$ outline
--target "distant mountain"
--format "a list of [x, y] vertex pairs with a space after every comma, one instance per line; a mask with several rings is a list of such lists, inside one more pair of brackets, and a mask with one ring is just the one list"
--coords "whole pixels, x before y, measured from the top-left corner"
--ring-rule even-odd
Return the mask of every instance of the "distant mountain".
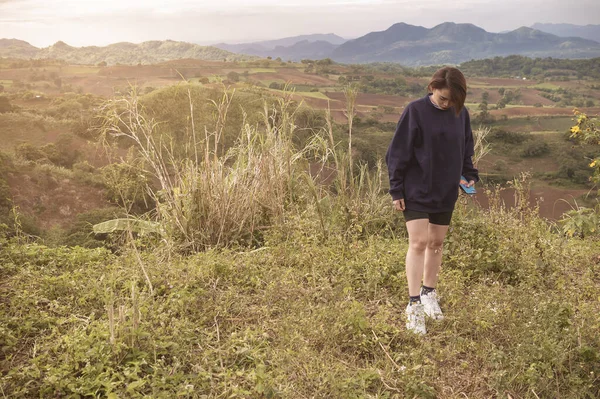
[[288, 47], [278, 46], [269, 52], [274, 57], [280, 57], [286, 60], [288, 59], [298, 61], [306, 58], [319, 59], [327, 58], [337, 46], [325, 41], [310, 42], [305, 40]]
[[330, 55], [333, 60], [345, 63], [396, 62], [413, 66], [419, 65], [456, 64], [469, 60], [511, 55], [525, 55], [531, 57], [577, 58], [600, 57], [600, 43], [580, 38], [563, 38], [526, 27], [523, 27], [507, 33], [490, 33], [472, 24], [458, 24], [447, 22], [430, 29], [399, 23], [382, 32], [373, 32], [359, 38], [348, 41], [337, 47]]
[[275, 58], [280, 57], [286, 60], [290, 59], [296, 61], [306, 58], [326, 58], [333, 49], [348, 40], [334, 34], [315, 34], [311, 35], [303, 35], [268, 41], [237, 44], [231, 44], [221, 43], [213, 45], [218, 48], [236, 53], [253, 55], [263, 57], [271, 57]]
[[84, 47], [73, 47], [61, 41], [51, 46], [40, 49], [30, 45], [29, 43], [17, 40], [0, 39], [0, 57], [27, 58], [41, 58], [60, 59], [72, 64], [96, 64], [102, 62], [109, 64], [139, 64], [152, 64], [177, 59], [226, 60], [230, 61], [257, 58], [250, 56], [236, 54], [210, 46], [201, 46], [194, 44], [169, 40], [163, 41], [149, 41], [138, 44], [124, 42], [113, 44], [103, 47], [92, 46]]
[[15, 39], [0, 39], [0, 57], [13, 58], [34, 58], [36, 54], [39, 49], [24, 41]]
[[563, 37], [526, 27], [503, 33], [492, 33], [472, 24], [460, 24], [445, 22], [430, 29], [403, 23], [396, 23], [384, 31], [369, 33], [361, 37], [348, 41], [334, 34], [297, 36], [276, 40], [232, 45], [226, 44], [207, 46], [169, 40], [163, 41], [150, 41], [138, 44], [122, 42], [103, 47], [73, 47], [63, 42], [58, 42], [48, 48], [39, 49], [23, 41], [12, 39], [0, 39], [0, 57], [35, 58], [54, 58], [77, 64], [96, 64], [103, 61], [109, 64], [149, 64], [178, 59], [227, 60], [245, 60], [269, 56], [286, 60], [318, 59], [329, 58], [342, 63], [396, 62], [407, 66], [457, 64], [471, 60], [490, 58], [498, 56], [518, 55], [543, 58], [549, 57], [578, 59], [600, 57], [600, 43], [578, 37]]
[[334, 45], [339, 45], [347, 41], [347, 40], [337, 35], [331, 33], [329, 34], [319, 34], [303, 35], [283, 38], [274, 40], [254, 42], [247, 43], [233, 44], [222, 43], [214, 44], [215, 47], [236, 53], [241, 53], [264, 56], [261, 54], [255, 54], [247, 51], [253, 51], [260, 52], [272, 50], [278, 47], [290, 47], [298, 43], [306, 41], [309, 42], [318, 42], [320, 41], [327, 42]]
[[599, 42], [600, 42], [600, 25], [587, 25], [559, 24], [537, 23], [531, 26], [531, 28], [535, 29], [562, 37], [578, 37]]

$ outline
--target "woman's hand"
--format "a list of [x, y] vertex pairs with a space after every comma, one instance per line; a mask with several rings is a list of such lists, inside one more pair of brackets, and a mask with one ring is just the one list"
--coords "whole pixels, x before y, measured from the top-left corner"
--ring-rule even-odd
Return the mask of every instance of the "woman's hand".
[[460, 180], [460, 184], [467, 185], [465, 186], [470, 187], [474, 185], [475, 184], [474, 180], [472, 180], [467, 183], [467, 181], [462, 179]]
[[403, 211], [405, 210], [405, 206], [404, 199], [397, 199], [399, 200], [394, 200], [393, 203], [395, 210], [399, 211]]

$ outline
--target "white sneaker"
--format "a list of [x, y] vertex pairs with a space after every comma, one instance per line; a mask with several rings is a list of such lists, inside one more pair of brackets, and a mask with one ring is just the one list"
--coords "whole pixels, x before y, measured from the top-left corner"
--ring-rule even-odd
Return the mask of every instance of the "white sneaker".
[[436, 320], [443, 320], [444, 316], [439, 305], [436, 291], [435, 290], [425, 295], [423, 293], [421, 296], [421, 301], [424, 307], [424, 311], [427, 316]]
[[413, 305], [409, 304], [406, 309], [406, 315], [407, 319], [406, 326], [407, 330], [420, 335], [426, 334], [425, 317], [424, 306], [420, 303], [414, 303]]

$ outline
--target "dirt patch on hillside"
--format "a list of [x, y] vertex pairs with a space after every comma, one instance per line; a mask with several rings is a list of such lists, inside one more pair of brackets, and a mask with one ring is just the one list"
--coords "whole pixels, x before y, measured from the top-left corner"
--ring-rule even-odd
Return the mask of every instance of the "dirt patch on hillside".
[[278, 81], [289, 82], [293, 84], [298, 84], [324, 86], [334, 85], [336, 82], [323, 76], [312, 74], [307, 74], [293, 68], [281, 68], [274, 72], [268, 72], [251, 75], [253, 79], [264, 81]]
[[553, 101], [541, 96], [537, 90], [529, 89], [525, 90], [521, 89], [521, 93], [520, 100], [524, 105], [534, 105], [538, 103], [544, 106], [551, 106], [555, 104]]
[[53, 174], [41, 172], [37, 170], [27, 170], [13, 173], [7, 173], [7, 182], [10, 188], [14, 205], [18, 207], [19, 212], [35, 219], [36, 225], [45, 230], [57, 226], [64, 228], [71, 224], [78, 214], [95, 209], [112, 206], [105, 198], [104, 190], [72, 178], [61, 178]]
[[[540, 108], [536, 107], [513, 107], [511, 108], [506, 108], [498, 110], [493, 110], [489, 112], [495, 116], [506, 115], [509, 117], [538, 116], [572, 116], [574, 107], [557, 108], [543, 107]], [[595, 107], [593, 108], [581, 108], [581, 111], [585, 112], [591, 115], [595, 115], [596, 113], [600, 112], [600, 108]]]
[[469, 84], [482, 85], [490, 86], [490, 90], [491, 89], [499, 87], [504, 87], [508, 89], [515, 86], [523, 87], [529, 86], [536, 83], [530, 80], [525, 80], [513, 78], [473, 78], [468, 81]]
[[[577, 190], [560, 188], [556, 188], [545, 186], [533, 186], [529, 196], [529, 206], [534, 207], [539, 203], [539, 215], [550, 220], [556, 220], [560, 219], [563, 213], [572, 209], [573, 198], [577, 198], [587, 194], [589, 190]], [[504, 204], [509, 208], [515, 208], [515, 190], [510, 188], [501, 191], [501, 198]], [[475, 202], [484, 208], [489, 208], [489, 199], [481, 189], [474, 197]]]
[[[356, 102], [359, 105], [375, 107], [381, 105], [381, 106], [402, 107], [418, 97], [413, 98], [398, 96], [378, 94], [359, 93]], [[325, 92], [324, 94], [332, 99], [345, 103], [344, 93], [340, 92]]]

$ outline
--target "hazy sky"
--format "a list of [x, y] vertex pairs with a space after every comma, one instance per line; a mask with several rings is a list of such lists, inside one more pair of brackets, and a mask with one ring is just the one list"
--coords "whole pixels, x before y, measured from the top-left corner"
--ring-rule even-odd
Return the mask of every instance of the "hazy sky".
[[123, 41], [138, 43], [143, 41], [171, 39], [206, 44], [224, 41], [231, 43], [273, 39], [303, 34], [322, 33], [334, 33], [347, 38], [354, 38], [372, 31], [382, 31], [398, 21], [430, 28], [442, 22], [472, 23], [491, 32], [516, 29], [521, 26], [530, 26], [536, 22], [553, 23], [600, 24], [600, 0], [396, 0], [217, 0], [213, 1], [169, 0], [0, 0], [0, 38], [15, 38], [27, 41], [38, 47], [44, 47], [61, 40], [73, 46], [102, 45]]

